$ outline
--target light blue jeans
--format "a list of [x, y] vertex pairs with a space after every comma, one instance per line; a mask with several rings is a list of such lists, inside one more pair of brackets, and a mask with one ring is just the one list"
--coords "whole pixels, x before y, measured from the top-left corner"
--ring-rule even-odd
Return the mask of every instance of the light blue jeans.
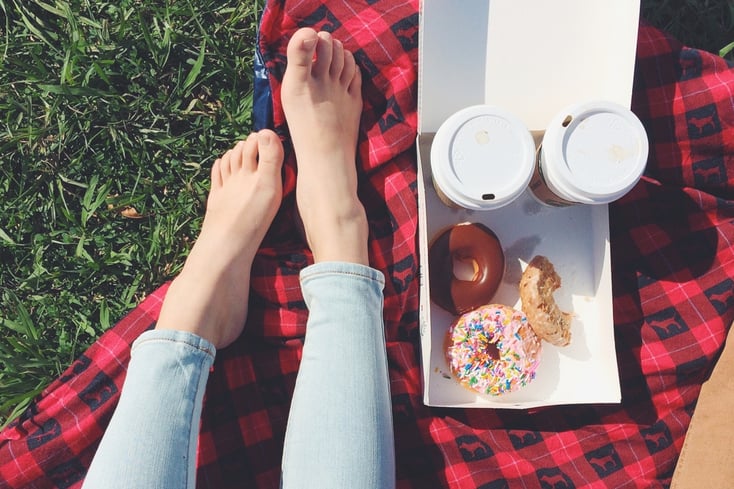
[[[301, 287], [309, 312], [302, 360], [298, 374], [285, 437], [281, 485], [285, 488], [394, 488], [395, 469], [391, 406], [382, 313], [384, 278], [381, 272], [365, 266], [351, 263], [329, 262], [309, 266], [301, 272]], [[118, 405], [93, 460], [83, 485], [83, 489], [152, 488], [194, 488], [196, 479], [196, 449], [202, 402], [209, 371], [215, 357], [215, 348], [207, 340], [186, 332], [156, 330], [143, 333], [133, 344], [131, 360]]]

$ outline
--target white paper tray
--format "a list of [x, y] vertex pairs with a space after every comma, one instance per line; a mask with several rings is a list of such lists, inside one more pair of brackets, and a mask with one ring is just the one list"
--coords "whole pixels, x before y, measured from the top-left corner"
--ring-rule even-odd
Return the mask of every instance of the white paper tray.
[[[421, 262], [420, 316], [424, 403], [431, 406], [460, 407], [525, 408], [563, 404], [619, 402], [621, 397], [614, 342], [608, 216], [608, 206], [578, 206], [555, 208], [540, 205], [527, 191], [520, 199], [501, 209], [483, 212], [450, 209], [437, 199], [430, 177], [430, 142], [442, 122], [457, 110], [476, 104], [494, 104], [519, 116], [539, 138], [549, 120], [564, 107], [587, 100], [606, 100], [630, 107], [639, 15], [639, 0], [461, 0], [422, 0], [421, 7], [418, 113], [418, 149], [419, 247]], [[549, 257], [562, 279], [562, 286], [554, 296], [562, 309], [574, 313], [571, 345], [557, 348], [545, 342], [536, 380], [518, 392], [496, 397], [478, 395], [460, 386], [450, 373], [444, 355], [444, 336], [454, 316], [429, 301], [428, 244], [445, 227], [466, 221], [484, 223], [497, 234], [505, 251], [507, 265], [504, 280], [493, 301], [519, 307], [518, 281], [527, 262], [538, 253]]]
[[[497, 210], [483, 212], [451, 209], [439, 200], [431, 183], [429, 162], [426, 156], [430, 148], [430, 136], [424, 136], [419, 151], [419, 216], [421, 283], [420, 317], [423, 373], [424, 377], [424, 403], [433, 406], [524, 408], [558, 404], [620, 402], [620, 390], [614, 343], [607, 206], [577, 206], [557, 209], [541, 205], [527, 192], [512, 204]], [[537, 254], [545, 255], [551, 260], [562, 279], [562, 286], [554, 295], [562, 310], [573, 311], [575, 316], [571, 326], [572, 340], [568, 347], [556, 347], [544, 342], [536, 379], [526, 387], [516, 392], [496, 397], [482, 396], [460, 386], [450, 373], [445, 357], [444, 340], [448, 326], [455, 317], [430, 301], [428, 278], [428, 242], [446, 227], [461, 222], [481, 222], [494, 231], [502, 243], [506, 260], [506, 271], [501, 285], [493, 301], [520, 308], [518, 284], [526, 264]]]

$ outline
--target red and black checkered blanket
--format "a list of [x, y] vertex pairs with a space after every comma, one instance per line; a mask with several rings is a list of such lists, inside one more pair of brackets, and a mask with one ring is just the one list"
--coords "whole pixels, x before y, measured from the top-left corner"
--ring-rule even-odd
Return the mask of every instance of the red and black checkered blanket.
[[[685, 47], [645, 23], [640, 25], [633, 108], [645, 125], [652, 146], [646, 176], [630, 194], [610, 207], [615, 333], [622, 389], [622, 404], [563, 406], [527, 411], [435, 409], [422, 405], [419, 359], [416, 182], [416, 79], [418, 51], [418, 1], [362, 0], [358, 1], [270, 0], [263, 15], [259, 44], [274, 92], [274, 125], [288, 139], [278, 96], [287, 39], [301, 25], [332, 31], [354, 54], [364, 74], [365, 103], [359, 149], [360, 195], [369, 213], [371, 263], [386, 274], [385, 317], [396, 440], [398, 486], [402, 488], [609, 487], [659, 487], [668, 485], [702, 384], [717, 357], [734, 316], [734, 71], [720, 57]], [[220, 351], [208, 385], [202, 421], [198, 465], [198, 488], [278, 487], [285, 424], [298, 367], [307, 312], [300, 293], [298, 273], [311, 259], [293, 223], [295, 167], [290, 155], [286, 170], [285, 201], [254, 265], [250, 314], [245, 334], [230, 348]], [[166, 287], [162, 287], [110, 330], [37, 399], [19, 420], [0, 434], [0, 485], [4, 488], [78, 488], [119, 396], [132, 341], [155, 322]]]

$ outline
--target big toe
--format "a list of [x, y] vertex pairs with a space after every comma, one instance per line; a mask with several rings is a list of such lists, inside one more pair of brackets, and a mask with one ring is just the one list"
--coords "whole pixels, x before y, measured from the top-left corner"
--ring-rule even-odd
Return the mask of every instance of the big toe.
[[279, 177], [284, 155], [282, 144], [276, 133], [268, 129], [263, 129], [257, 133], [258, 153], [258, 166], [260, 170]]
[[286, 72], [292, 76], [296, 75], [302, 79], [306, 79], [310, 74], [311, 68], [313, 64], [314, 57], [319, 38], [317, 33], [314, 29], [306, 27], [300, 29], [294, 33], [288, 44], [287, 51], [287, 68]]

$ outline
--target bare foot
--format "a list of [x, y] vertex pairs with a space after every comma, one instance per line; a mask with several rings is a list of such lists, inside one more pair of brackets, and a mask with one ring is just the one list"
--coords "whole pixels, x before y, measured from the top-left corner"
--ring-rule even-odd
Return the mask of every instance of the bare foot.
[[287, 66], [282, 85], [281, 98], [296, 155], [298, 170], [296, 197], [298, 207], [315, 261], [342, 261], [368, 264], [367, 238], [368, 229], [365, 211], [357, 196], [356, 149], [362, 104], [361, 75], [351, 52], [345, 50], [341, 42], [333, 39], [329, 33], [302, 28], [293, 35], [287, 47]]
[[227, 347], [241, 334], [247, 315], [251, 266], [255, 255], [279, 207], [282, 197], [281, 166], [283, 158], [283, 148], [276, 133], [264, 129], [239, 142], [220, 159], [216, 160], [211, 170], [211, 188], [201, 232], [180, 274], [172, 283], [165, 298], [156, 329], [172, 329], [192, 332], [210, 341], [218, 348]]

